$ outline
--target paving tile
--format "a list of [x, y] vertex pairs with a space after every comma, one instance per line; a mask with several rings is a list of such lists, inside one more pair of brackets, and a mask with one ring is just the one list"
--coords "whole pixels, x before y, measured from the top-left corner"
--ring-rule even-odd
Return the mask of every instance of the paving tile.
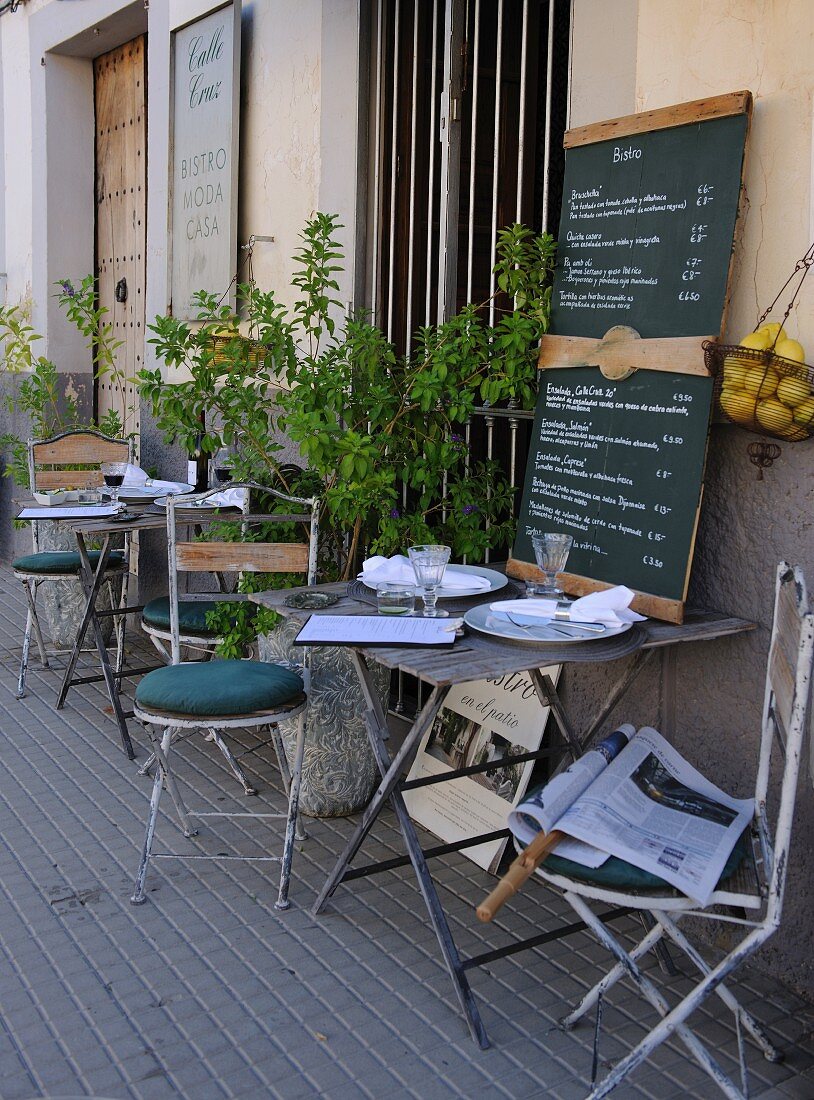
[[[591, 1063], [592, 1022], [565, 1034], [555, 1023], [595, 980], [607, 954], [584, 934], [469, 972], [494, 1047], [482, 1053], [470, 1042], [410, 869], [350, 884], [337, 892], [325, 914], [313, 919], [307, 910], [354, 824], [348, 820], [308, 822], [310, 838], [297, 849], [290, 911], [274, 911], [276, 869], [228, 862], [159, 861], [149, 872], [147, 905], [128, 905], [153, 781], [139, 776], [120, 751], [102, 687], [73, 689], [62, 712], [53, 709], [57, 675], [32, 666], [28, 699], [13, 701], [14, 659], [0, 639], [0, 721], [5, 741], [0, 787], [0, 1005], [7, 1031], [0, 1028], [0, 1097], [4, 1100], [87, 1095], [125, 1100], [297, 1100], [320, 1096], [332, 1100], [538, 1099], [584, 1097]], [[758, 970], [742, 971], [733, 987], [790, 1054], [784, 1066], [769, 1066], [758, 1054], [750, 1055], [751, 1095], [766, 1100], [809, 1100], [814, 1094], [814, 1010]], [[463, 956], [572, 919], [557, 894], [542, 889], [516, 899], [496, 928], [480, 928], [472, 918], [472, 903], [493, 881], [459, 854], [435, 860], [432, 867]], [[616, 1091], [621, 1100], [710, 1097], [710, 1082], [679, 1045], [664, 1045]], [[209, 809], [246, 806], [216, 758], [192, 743], [177, 746], [175, 757], [190, 803]], [[159, 828], [160, 843], [179, 851], [253, 851], [277, 834], [241, 820], [208, 819], [199, 839], [186, 847], [165, 798]], [[602, 1057], [618, 1057], [641, 1037], [655, 1015], [627, 985], [621, 983], [607, 999]], [[731, 1020], [718, 1004], [706, 1004], [693, 1021], [731, 1073], [736, 1053]], [[17, 645], [24, 611], [7, 571], [0, 569], [0, 638]], [[278, 810], [283, 801], [275, 767], [261, 749], [252, 760], [261, 789], [251, 808]], [[383, 813], [362, 855], [391, 855], [403, 851], [393, 813]], [[638, 926], [628, 917], [614, 925], [626, 944], [637, 935]], [[150, 653], [135, 629], [129, 636], [135, 655]], [[689, 988], [685, 977], [670, 981], [671, 997]], [[143, 747], [148, 739], [133, 725], [135, 740]]]

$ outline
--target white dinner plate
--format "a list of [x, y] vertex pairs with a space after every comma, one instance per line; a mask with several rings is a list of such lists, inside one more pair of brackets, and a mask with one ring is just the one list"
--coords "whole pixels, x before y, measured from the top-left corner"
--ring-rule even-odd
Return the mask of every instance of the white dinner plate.
[[579, 624], [559, 621], [555, 624], [541, 623], [532, 623], [530, 616], [522, 623], [522, 616], [515, 614], [516, 624], [492, 612], [488, 604], [481, 604], [465, 612], [464, 621], [468, 626], [479, 633], [494, 637], [532, 644], [550, 643], [561, 644], [607, 639], [627, 631], [632, 624], [626, 623], [615, 626], [606, 626], [602, 632], [579, 630]]
[[[508, 582], [506, 575], [484, 566], [456, 564], [452, 567], [458, 572], [465, 573], [486, 579], [489, 583], [489, 588], [483, 588], [479, 586], [446, 588], [442, 584], [436, 592], [439, 599], [463, 599], [477, 595], [486, 597], [506, 586]], [[365, 587], [375, 592], [375, 587], [365, 583]]]
[[[192, 511], [211, 511], [219, 508], [223, 508], [227, 510], [239, 510], [238, 505], [224, 505], [213, 502], [210, 498], [202, 501], [195, 501], [183, 502], [178, 505], [179, 510]], [[160, 507], [166, 508], [169, 497], [165, 495], [155, 499], [154, 504]], [[174, 497], [179, 494], [173, 494]]]
[[165, 498], [169, 495], [176, 495], [193, 491], [193, 486], [185, 483], [176, 483], [179, 487], [170, 491], [165, 482], [151, 485], [137, 486], [122, 486], [119, 490], [119, 500], [132, 503], [156, 501], [160, 498]]

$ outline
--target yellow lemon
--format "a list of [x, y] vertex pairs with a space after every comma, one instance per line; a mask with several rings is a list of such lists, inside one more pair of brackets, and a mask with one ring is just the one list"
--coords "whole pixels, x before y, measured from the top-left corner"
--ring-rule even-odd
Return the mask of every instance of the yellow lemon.
[[808, 438], [808, 432], [804, 429], [794, 424], [789, 428], [781, 430], [775, 429], [775, 433], [781, 437], [790, 441], [801, 441]]
[[786, 338], [786, 333], [779, 322], [770, 322], [763, 325], [758, 331], [767, 333], [769, 339], [769, 346]]
[[797, 340], [788, 339], [778, 340], [774, 348], [776, 354], [792, 361], [801, 363], [805, 363], [805, 353], [803, 347]]
[[811, 395], [811, 388], [807, 379], [789, 374], [781, 379], [777, 388], [777, 397], [786, 405], [793, 408], [799, 405]]
[[756, 409], [756, 416], [758, 423], [768, 431], [783, 431], [791, 428], [793, 421], [792, 411], [775, 398], [769, 398], [758, 402]]
[[764, 350], [768, 348], [771, 342], [769, 335], [765, 330], [760, 330], [747, 334], [744, 338], [739, 341], [740, 346], [755, 350]]
[[750, 427], [754, 423], [755, 407], [755, 399], [743, 391], [723, 389], [719, 399], [722, 410], [733, 420]]
[[796, 424], [806, 427], [814, 427], [814, 396], [807, 398], [795, 407], [793, 411], [793, 418]]
[[761, 398], [767, 398], [776, 392], [779, 381], [779, 374], [771, 368], [765, 368], [761, 365], [754, 365], [746, 373], [744, 384], [744, 389], [754, 397]]
[[723, 384], [725, 388], [732, 389], [742, 389], [745, 384], [745, 380], [749, 365], [746, 360], [733, 356], [728, 356], [724, 359], [723, 368]]

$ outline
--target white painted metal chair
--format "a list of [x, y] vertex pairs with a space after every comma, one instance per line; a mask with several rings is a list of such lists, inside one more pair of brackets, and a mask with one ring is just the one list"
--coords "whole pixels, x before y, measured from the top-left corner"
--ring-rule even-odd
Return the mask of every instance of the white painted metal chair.
[[[32, 493], [58, 490], [98, 488], [102, 485], [101, 463], [107, 461], [133, 462], [133, 440], [112, 438], [94, 430], [79, 430], [59, 434], [44, 440], [29, 440], [28, 447], [29, 485]], [[50, 668], [49, 653], [43, 637], [36, 606], [37, 592], [40, 584], [80, 577], [81, 563], [78, 550], [44, 550], [41, 545], [40, 523], [36, 520], [32, 522], [33, 553], [17, 557], [12, 564], [15, 577], [23, 583], [28, 607], [16, 696], [24, 698], [32, 631], [43, 668]], [[111, 580], [115, 577], [127, 578], [130, 537], [124, 535], [124, 548], [111, 554], [105, 574], [112, 606], [116, 606]], [[125, 623], [123, 614], [116, 617], [117, 654], [116, 671], [121, 672]], [[119, 606], [126, 605], [126, 583], [122, 582]], [[91, 566], [96, 569], [99, 553], [91, 550], [89, 557]]]
[[[174, 498], [167, 503], [167, 517], [172, 665], [148, 673], [137, 685], [134, 714], [148, 729], [157, 763], [142, 855], [131, 900], [134, 905], [145, 901], [144, 885], [150, 858], [203, 858], [199, 855], [152, 852], [160, 798], [166, 785], [186, 838], [197, 835], [190, 819], [234, 816], [286, 819], [282, 856], [229, 857], [282, 863], [276, 908], [286, 910], [294, 840], [305, 838], [299, 833], [298, 808], [309, 675], [309, 651], [304, 649], [301, 673], [283, 665], [256, 661], [224, 660], [182, 662], [179, 610], [179, 575], [183, 573], [305, 573], [308, 585], [315, 580], [318, 527], [317, 499], [296, 498], [254, 483], [236, 483], [229, 487], [246, 490], [246, 503], [242, 516], [208, 512], [200, 506], [221, 490]], [[287, 813], [188, 812], [183, 801], [170, 762], [173, 743], [200, 733], [219, 750], [247, 794], [257, 794], [225, 739], [232, 730], [269, 727], [288, 798]], [[279, 524], [305, 526], [309, 537], [303, 542], [264, 542], [270, 526]], [[299, 719], [296, 747], [290, 769], [278, 727], [278, 722]], [[286, 512], [254, 514], [248, 508], [249, 494], [286, 507]], [[241, 541], [206, 541], [206, 528], [217, 536], [224, 521], [239, 527]], [[221, 592], [196, 593], [183, 593], [183, 601], [235, 601], [241, 594]], [[187, 530], [193, 508], [196, 526], [205, 530], [196, 541], [178, 542], [179, 529]]]
[[[814, 623], [802, 573], [784, 562], [778, 566], [774, 615], [769, 654], [753, 820], [747, 854], [736, 871], [720, 882], [708, 906], [704, 908], [660, 880], [634, 887], [644, 873], [617, 859], [612, 871], [617, 885], [602, 885], [602, 869], [575, 873], [573, 863], [566, 868], [553, 856], [536, 873], [558, 889], [617, 962], [561, 1023], [569, 1030], [593, 1007], [601, 1019], [601, 1000], [619, 979], [629, 977], [662, 1018], [590, 1093], [590, 1100], [607, 1095], [664, 1041], [676, 1035], [726, 1096], [742, 1100], [748, 1094], [743, 1031], [750, 1034], [770, 1062], [783, 1058], [755, 1019], [741, 1007], [724, 982], [765, 943], [780, 925], [798, 778], [809, 698], [814, 644]], [[735, 1017], [741, 1084], [736, 1086], [685, 1021], [714, 992]], [[701, 977], [691, 991], [672, 1007], [655, 983], [656, 970], [645, 971], [639, 961], [665, 939], [683, 952]], [[630, 907], [650, 916], [653, 926], [634, 948], [627, 951], [592, 910], [592, 901]], [[722, 922], [732, 934], [745, 933], [741, 941], [714, 965], [708, 964], [679, 923], [686, 917], [703, 918], [704, 923]], [[770, 782], [770, 767], [773, 755], [786, 755], [778, 793]], [[778, 801], [772, 826], [766, 803]], [[624, 868], [630, 868], [627, 885]]]

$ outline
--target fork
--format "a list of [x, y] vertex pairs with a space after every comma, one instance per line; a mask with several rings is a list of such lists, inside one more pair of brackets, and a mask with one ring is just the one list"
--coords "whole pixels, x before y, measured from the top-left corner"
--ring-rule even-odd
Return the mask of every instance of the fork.
[[[536, 627], [516, 621], [509, 612], [504, 612], [511, 624], [524, 631], [537, 640], [542, 640], [532, 633]], [[567, 631], [563, 630], [549, 622], [549, 623], [540, 624], [553, 631], [568, 637], [573, 637], [573, 635], [568, 634]]]

